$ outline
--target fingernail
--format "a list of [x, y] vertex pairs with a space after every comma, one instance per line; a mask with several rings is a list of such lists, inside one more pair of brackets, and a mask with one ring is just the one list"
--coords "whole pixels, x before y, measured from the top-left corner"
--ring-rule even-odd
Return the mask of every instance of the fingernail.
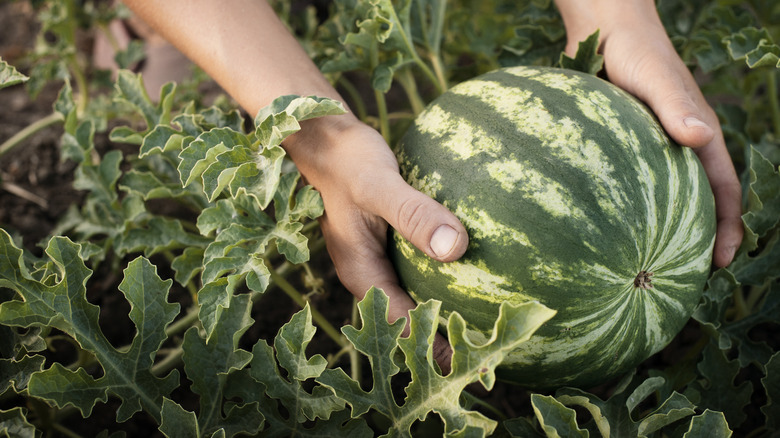
[[686, 127], [690, 128], [697, 127], [708, 127], [708, 125], [701, 120], [695, 117], [688, 117], [683, 120], [683, 122]]
[[438, 257], [444, 257], [452, 250], [457, 240], [458, 234], [455, 229], [448, 225], [440, 225], [434, 232], [431, 238], [430, 246], [434, 253]]

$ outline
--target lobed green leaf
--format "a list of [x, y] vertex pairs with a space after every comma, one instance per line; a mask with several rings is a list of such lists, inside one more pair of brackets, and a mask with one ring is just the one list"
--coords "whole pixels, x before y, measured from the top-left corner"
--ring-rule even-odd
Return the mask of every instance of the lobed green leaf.
[[25, 82], [30, 79], [28, 77], [18, 72], [15, 67], [9, 64], [0, 57], [0, 89], [19, 84]]

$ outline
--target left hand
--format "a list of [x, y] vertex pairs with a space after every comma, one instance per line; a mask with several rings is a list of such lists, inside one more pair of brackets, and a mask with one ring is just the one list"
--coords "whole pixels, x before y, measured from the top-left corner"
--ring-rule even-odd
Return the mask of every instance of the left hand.
[[644, 102], [652, 109], [671, 138], [679, 144], [693, 148], [705, 169], [716, 200], [717, 230], [713, 259], [715, 266], [724, 267], [731, 262], [743, 236], [743, 226], [741, 218], [741, 186], [726, 146], [717, 116], [706, 101], [692, 75], [675, 50], [658, 16], [654, 3], [650, 0], [589, 0], [557, 0], [567, 31], [567, 54], [574, 57], [579, 43], [600, 28], [600, 50], [604, 57], [605, 69], [609, 81], [629, 92]]

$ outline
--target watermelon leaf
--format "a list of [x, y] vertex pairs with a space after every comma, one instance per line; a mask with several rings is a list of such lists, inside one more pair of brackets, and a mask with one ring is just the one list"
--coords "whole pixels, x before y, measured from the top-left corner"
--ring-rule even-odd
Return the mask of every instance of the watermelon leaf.
[[576, 421], [576, 411], [565, 406], [551, 396], [544, 396], [537, 394], [532, 394], [531, 400], [536, 417], [539, 423], [547, 436], [581, 437], [586, 438], [590, 435], [587, 431], [579, 428]]
[[97, 401], [105, 401], [109, 391], [123, 400], [117, 412], [117, 421], [124, 421], [142, 408], [158, 419], [163, 396], [167, 396], [178, 384], [178, 372], [174, 371], [163, 378], [155, 377], [150, 371], [155, 353], [165, 339], [165, 328], [179, 312], [179, 305], [168, 303], [166, 299], [171, 280], [163, 281], [156, 275], [156, 268], [142, 257], [132, 261], [125, 271], [125, 277], [119, 287], [131, 305], [130, 318], [138, 330], [129, 349], [120, 352], [109, 343], [98, 324], [98, 308], [87, 301], [85, 285], [91, 273], [80, 258], [78, 245], [65, 238], [57, 237], [50, 240], [45, 252], [51, 262], [52, 276], [40, 281], [32, 277], [24, 263], [21, 250], [16, 248], [5, 231], [0, 231], [0, 285], [16, 291], [22, 299], [0, 303], [0, 323], [19, 327], [46, 326], [54, 327], [72, 336], [82, 348], [93, 354], [101, 365], [104, 375], [96, 380], [81, 368], [73, 372], [56, 363], [49, 368], [32, 375], [28, 384], [29, 394], [54, 402], [59, 407], [71, 404], [78, 408], [84, 416], [88, 416]]
[[737, 427], [747, 418], [743, 408], [749, 404], [753, 389], [751, 382], [743, 382], [738, 385], [734, 383], [740, 368], [738, 361], [730, 361], [722, 350], [710, 343], [704, 351], [702, 360], [698, 363], [698, 370], [703, 378], [694, 382], [686, 389], [685, 394], [690, 398], [696, 400], [699, 408], [716, 410], [724, 413], [729, 425]]
[[583, 41], [579, 42], [577, 51], [574, 58], [569, 57], [565, 53], [561, 53], [559, 63], [561, 67], [579, 71], [590, 74], [595, 75], [603, 68], [604, 61], [603, 56], [599, 53], [600, 47], [600, 42], [599, 37], [600, 31], [597, 29], [594, 33], [590, 35]]
[[760, 380], [766, 392], [767, 402], [761, 409], [766, 418], [766, 425], [769, 430], [780, 430], [780, 353], [775, 353], [765, 366], [765, 376]]
[[689, 428], [682, 438], [728, 438], [732, 436], [732, 432], [723, 413], [706, 409], [702, 414], [692, 417]]
[[[445, 434], [465, 433], [484, 436], [495, 431], [496, 422], [475, 411], [464, 408], [460, 403], [460, 395], [469, 384], [479, 381], [487, 389], [492, 388], [495, 378], [494, 369], [509, 352], [528, 339], [536, 329], [556, 313], [536, 302], [516, 306], [502, 304], [491, 338], [484, 345], [476, 345], [466, 338], [466, 322], [458, 315], [453, 313], [448, 322], [448, 332], [453, 351], [451, 372], [443, 377], [433, 359], [433, 340], [438, 326], [440, 302], [428, 301], [410, 312], [410, 335], [406, 338], [399, 338], [405, 322], [401, 319], [391, 324], [387, 322], [387, 297], [382, 291], [371, 288], [358, 305], [363, 325], [359, 330], [349, 326], [342, 329], [345, 335], [360, 353], [368, 355], [374, 381], [372, 389], [367, 392], [340, 369], [325, 370], [316, 381], [328, 387], [351, 406], [353, 418], [373, 409], [392, 420], [388, 435], [408, 435], [413, 423], [426, 418], [435, 405], [435, 412], [444, 420]], [[391, 394], [391, 380], [400, 370], [393, 358], [398, 348], [402, 351], [412, 379], [405, 390], [406, 396], [402, 405], [397, 405]]]
[[16, 407], [8, 410], [4, 410], [0, 409], [0, 436], [26, 438], [33, 438], [37, 436], [35, 427], [27, 421], [25, 414], [25, 410], [20, 407]]
[[605, 436], [646, 436], [678, 421], [694, 414], [695, 405], [687, 398], [680, 393], [674, 392], [659, 404], [657, 408], [638, 420], [634, 420], [636, 408], [652, 394], [662, 388], [666, 381], [661, 377], [651, 377], [639, 383], [639, 377], [628, 375], [619, 385], [611, 397], [606, 402], [596, 396], [574, 388], [564, 388], [556, 392], [555, 398], [565, 406], [578, 406], [586, 409], [591, 415], [600, 433]]
[[28, 77], [18, 72], [15, 67], [9, 64], [0, 57], [0, 89], [18, 84], [25, 82], [30, 79]]
[[251, 302], [247, 293], [231, 297], [228, 305], [222, 307], [216, 321], [205, 339], [199, 333], [197, 328], [191, 328], [185, 333], [182, 347], [184, 351], [183, 359], [186, 376], [192, 383], [192, 390], [200, 396], [200, 407], [197, 419], [197, 430], [206, 435], [222, 428], [228, 437], [240, 432], [254, 434], [261, 428], [264, 420], [256, 406], [250, 405], [232, 409], [224, 409], [227, 414], [223, 416], [223, 407], [228, 375], [245, 367], [253, 357], [250, 353], [238, 347], [239, 339], [252, 323], [250, 316]]

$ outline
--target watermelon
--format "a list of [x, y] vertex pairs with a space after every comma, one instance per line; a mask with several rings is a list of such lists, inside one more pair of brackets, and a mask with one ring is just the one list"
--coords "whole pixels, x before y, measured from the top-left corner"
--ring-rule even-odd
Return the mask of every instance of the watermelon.
[[416, 119], [396, 149], [402, 174], [413, 187], [439, 201], [459, 218], [469, 232], [470, 244], [462, 259], [448, 264], [432, 260], [395, 232], [389, 242], [389, 253], [403, 286], [416, 301], [441, 300], [444, 317], [456, 310], [466, 321], [473, 342], [488, 340], [501, 303], [541, 302], [558, 313], [497, 368], [497, 377], [535, 389], [551, 389], [563, 386], [592, 387], [627, 372], [666, 346], [686, 323], [700, 299], [710, 268], [716, 226], [714, 198], [702, 167], [692, 150], [672, 143], [647, 107], [624, 91], [595, 76], [568, 70], [544, 67], [516, 67], [497, 70], [459, 84], [432, 102]]

